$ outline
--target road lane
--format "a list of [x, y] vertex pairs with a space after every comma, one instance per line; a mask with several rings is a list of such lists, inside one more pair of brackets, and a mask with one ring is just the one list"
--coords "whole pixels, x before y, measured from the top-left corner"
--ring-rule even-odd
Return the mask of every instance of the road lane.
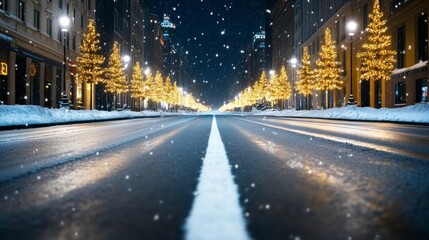
[[[219, 129], [229, 158], [233, 167], [241, 197], [241, 202], [248, 218], [251, 235], [256, 239], [318, 239], [427, 239], [429, 233], [427, 228], [429, 201], [429, 161], [417, 159], [310, 136], [263, 125], [238, 118], [218, 117]], [[304, 126], [311, 123], [301, 120]], [[337, 122], [339, 128], [344, 127]], [[255, 121], [264, 121], [262, 118]]]
[[358, 146], [369, 148], [396, 154], [401, 154], [407, 156], [429, 160], [429, 149], [427, 145], [429, 141], [429, 128], [426, 126], [416, 126], [387, 123], [354, 122], [346, 121], [315, 119], [296, 119], [259, 117], [255, 118], [240, 118], [242, 119], [265, 126], [315, 137], [323, 138], [329, 140], [344, 143], [344, 142]]
[[42, 128], [6, 131], [0, 131], [0, 156], [2, 156], [2, 161], [0, 161], [0, 181], [4, 181], [16, 177], [45, 168], [72, 161], [107, 150], [147, 136], [163, 129], [174, 127], [192, 119], [187, 117], [183, 118], [172, 118], [141, 119], [82, 124], [78, 124], [66, 126], [58, 126]]
[[[428, 129], [417, 126], [318, 120], [217, 116], [217, 125], [239, 193], [239, 201], [244, 213], [247, 229], [253, 239], [428, 239], [429, 205], [429, 163], [425, 158], [410, 157], [416, 146], [423, 146], [429, 134]], [[0, 132], [0, 152], [6, 156], [0, 163], [0, 174], [20, 165], [52, 159], [60, 161], [0, 182], [0, 239], [183, 239], [186, 220], [190, 214], [208, 144], [212, 121], [212, 116], [195, 116], [171, 118], [130, 120], [35, 129]], [[391, 152], [329, 140], [330, 137], [362, 142], [366, 144], [393, 148], [396, 140], [399, 151]], [[65, 135], [71, 144], [56, 147], [57, 139]], [[427, 148], [418, 153], [427, 155]], [[407, 141], [414, 141], [415, 147]]]
[[190, 210], [202, 162], [207, 146], [212, 117], [200, 117], [183, 122], [181, 118], [174, 120], [182, 123], [173, 128], [165, 127], [161, 130], [126, 143], [87, 156], [75, 161], [52, 167], [8, 181], [0, 183], [0, 210], [0, 236], [4, 239], [181, 239], [183, 235], [182, 227]]

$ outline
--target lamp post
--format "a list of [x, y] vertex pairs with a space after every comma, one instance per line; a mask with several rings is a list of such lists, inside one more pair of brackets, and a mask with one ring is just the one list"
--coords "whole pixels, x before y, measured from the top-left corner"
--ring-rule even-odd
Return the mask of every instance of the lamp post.
[[290, 60], [291, 65], [293, 69], [292, 72], [292, 106], [294, 109], [295, 105], [295, 90], [294, 85], [295, 77], [294, 75], [295, 69], [297, 65], [298, 61], [296, 57], [292, 57]]
[[347, 28], [349, 32], [350, 40], [350, 83], [350, 93], [348, 103], [348, 105], [355, 105], [356, 103], [353, 94], [353, 51], [353, 37], [357, 28], [357, 24], [355, 21], [351, 21], [347, 23]]
[[63, 36], [63, 53], [64, 57], [63, 62], [63, 91], [62, 98], [60, 103], [60, 107], [67, 106], [68, 104], [68, 97], [66, 85], [66, 66], [67, 62], [66, 49], [66, 37], [69, 25], [70, 25], [70, 20], [68, 16], [63, 16], [59, 18], [59, 22]]
[[132, 58], [128, 55], [124, 55], [122, 58], [122, 59], [124, 63], [124, 69], [125, 73], [126, 81], [128, 88], [128, 94], [123, 96], [123, 108], [125, 103], [125, 97], [127, 100], [127, 105], [130, 106], [131, 104], [130, 87], [129, 81], [128, 66], [131, 59]]

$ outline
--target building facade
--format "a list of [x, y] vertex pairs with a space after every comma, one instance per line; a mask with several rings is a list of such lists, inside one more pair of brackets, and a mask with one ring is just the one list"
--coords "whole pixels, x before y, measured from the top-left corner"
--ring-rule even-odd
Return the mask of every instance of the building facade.
[[251, 87], [259, 78], [261, 74], [266, 68], [266, 50], [265, 35], [265, 31], [262, 31], [254, 34], [252, 43], [248, 45], [248, 46], [245, 52], [245, 56], [244, 65], [245, 63], [246, 85]]
[[[37, 105], [50, 108], [56, 108], [63, 92], [73, 105], [77, 105], [76, 87], [74, 81], [74, 72], [73, 63], [78, 53], [82, 35], [86, 30], [88, 19], [95, 17], [95, 0], [60, 0], [56, 1], [48, 0], [31, 1], [27, 0], [0, 0], [0, 7], [0, 103], [7, 104], [18, 104]], [[67, 32], [63, 32], [59, 23], [60, 16], [68, 16], [70, 20], [70, 25]], [[64, 67], [63, 62], [66, 66], [66, 77], [64, 80]], [[66, 59], [64, 63], [64, 51], [63, 42], [65, 46]]]
[[[134, 63], [139, 62], [142, 67], [144, 63], [145, 35], [144, 27], [145, 23], [145, 1], [141, 0], [124, 0], [120, 1], [97, 1], [97, 20], [96, 25], [97, 31], [100, 35], [100, 40], [106, 59], [106, 67], [110, 54], [111, 50], [115, 41], [119, 43], [119, 50], [123, 60], [123, 64], [128, 83], [130, 83], [132, 74], [132, 70]], [[101, 110], [110, 108], [113, 103], [118, 107], [130, 107], [132, 103], [131, 99], [131, 95], [129, 91], [120, 95], [115, 99], [109, 94], [104, 91], [104, 86], [100, 83], [96, 88], [96, 108]], [[128, 62], [126, 61], [128, 57]]]
[[[273, 67], [277, 68], [280, 63], [287, 62], [291, 53], [301, 60], [303, 47], [307, 47], [310, 53], [313, 70], [316, 66], [315, 62], [319, 55], [323, 41], [323, 35], [326, 28], [330, 28], [333, 39], [336, 43], [337, 55], [343, 71], [341, 77], [344, 83], [342, 88], [329, 94], [329, 107], [346, 105], [351, 92], [359, 106], [382, 107], [396, 107], [428, 102], [427, 97], [428, 61], [428, 20], [429, 2], [424, 0], [396, 0], [380, 1], [381, 9], [387, 21], [388, 32], [392, 37], [392, 49], [397, 52], [395, 68], [391, 75], [391, 79], [386, 82], [360, 80], [360, 61], [356, 56], [367, 39], [366, 29], [369, 23], [369, 15], [372, 11], [374, 0], [345, 0], [317, 1], [297, 0], [293, 1], [283, 0], [277, 0], [272, 11]], [[314, 110], [326, 105], [324, 93], [320, 91], [314, 91], [311, 98], [311, 105]], [[357, 22], [358, 28], [354, 35], [350, 37], [346, 25], [352, 20]], [[290, 64], [288, 64], [289, 77], [296, 82], [296, 73]], [[293, 19], [288, 13], [287, 2], [293, 6]], [[285, 36], [287, 29], [291, 30], [293, 24], [293, 33]], [[299, 95], [296, 102], [306, 104]], [[289, 36], [293, 36], [293, 47], [289, 41]]]
[[147, 37], [146, 35], [147, 48], [147, 52], [145, 62], [145, 67], [150, 69], [150, 71], [154, 72], [158, 71], [163, 72], [163, 60], [164, 62], [163, 53], [163, 47], [164, 43], [163, 38], [163, 33], [158, 15], [151, 13], [148, 27], [149, 29]]

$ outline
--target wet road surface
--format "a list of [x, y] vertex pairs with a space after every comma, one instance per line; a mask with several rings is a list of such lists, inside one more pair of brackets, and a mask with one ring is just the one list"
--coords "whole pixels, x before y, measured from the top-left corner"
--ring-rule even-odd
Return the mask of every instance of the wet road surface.
[[[422, 126], [336, 121], [232, 116], [217, 116], [216, 121], [239, 196], [240, 211], [245, 219], [245, 228], [251, 239], [429, 239], [429, 203], [429, 128]], [[208, 146], [213, 120], [213, 116], [190, 116], [153, 119], [141, 119], [72, 125], [0, 132], [0, 239], [183, 239], [186, 235], [185, 223], [190, 214], [197, 192], [201, 171]]]

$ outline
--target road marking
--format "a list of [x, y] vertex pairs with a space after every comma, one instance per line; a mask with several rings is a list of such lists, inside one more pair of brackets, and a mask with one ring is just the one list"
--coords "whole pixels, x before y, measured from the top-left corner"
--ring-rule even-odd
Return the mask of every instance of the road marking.
[[413, 158], [424, 159], [429, 160], [429, 155], [422, 153], [418, 153], [386, 146], [374, 144], [374, 143], [365, 142], [342, 137], [338, 137], [329, 135], [310, 132], [278, 126], [270, 124], [262, 123], [245, 119], [239, 118], [235, 118], [237, 119], [248, 122], [264, 126], [282, 130], [291, 132], [312, 137], [314, 137], [332, 141], [342, 143], [344, 143], [356, 146], [368, 148], [384, 152], [400, 155]]
[[187, 240], [216, 240], [223, 239], [246, 240], [250, 239], [248, 232], [246, 230], [246, 225], [239, 202], [238, 187], [234, 182], [224, 145], [221, 139], [215, 116], [213, 116], [212, 126], [205, 158], [203, 164], [197, 188], [197, 193], [189, 216], [185, 226]]

